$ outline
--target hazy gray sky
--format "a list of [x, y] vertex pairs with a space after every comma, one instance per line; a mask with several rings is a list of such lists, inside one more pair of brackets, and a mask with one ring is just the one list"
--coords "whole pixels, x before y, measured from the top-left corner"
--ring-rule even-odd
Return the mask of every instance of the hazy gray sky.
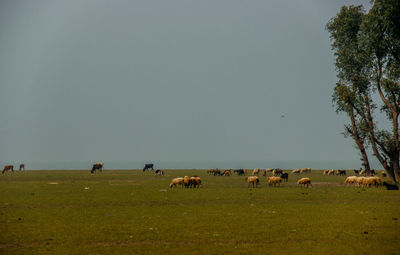
[[369, 1], [276, 0], [272, 1], [206, 0], [196, 1], [152, 0], [134, 1], [27, 1], [1, 0], [0, 7], [0, 164], [24, 162], [36, 168], [41, 167], [79, 168], [98, 160], [104, 161], [109, 168], [128, 167], [140, 167], [143, 162], [157, 162], [159, 167], [261, 167], [303, 167], [302, 163], [312, 167], [359, 167], [360, 161], [352, 141], [341, 136], [346, 118], [335, 113], [331, 100], [332, 89], [336, 81], [333, 55], [325, 25], [339, 10], [342, 5], [357, 4], [369, 5]]

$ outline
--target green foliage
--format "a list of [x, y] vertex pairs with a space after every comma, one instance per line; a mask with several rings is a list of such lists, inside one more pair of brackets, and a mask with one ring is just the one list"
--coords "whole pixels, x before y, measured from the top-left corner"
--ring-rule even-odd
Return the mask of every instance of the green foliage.
[[[365, 140], [363, 138], [368, 138], [368, 143], [373, 148], [374, 154], [385, 167], [390, 166], [395, 168], [385, 169], [391, 172], [396, 172], [400, 177], [400, 170], [398, 165], [400, 149], [398, 117], [400, 113], [400, 0], [376, 0], [368, 13], [363, 12], [362, 6], [343, 6], [339, 13], [326, 25], [332, 40], [332, 46], [336, 59], [335, 64], [339, 81], [334, 90], [332, 97], [337, 112], [346, 112], [350, 117], [351, 125], [345, 125], [346, 129], [355, 140], [360, 150], [363, 150]], [[376, 114], [374, 110], [377, 105], [381, 105], [381, 112], [385, 113], [388, 120], [392, 122], [393, 132], [379, 129], [374, 120]], [[377, 103], [371, 99], [379, 97], [381, 101]], [[390, 158], [391, 164], [385, 161]]]

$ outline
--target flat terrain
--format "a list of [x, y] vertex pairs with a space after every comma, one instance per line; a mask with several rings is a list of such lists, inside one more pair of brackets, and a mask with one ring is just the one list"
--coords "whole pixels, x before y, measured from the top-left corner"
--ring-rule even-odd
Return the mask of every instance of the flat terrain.
[[[289, 173], [289, 182], [280, 187], [267, 187], [265, 177], [260, 176], [261, 182], [258, 188], [248, 188], [243, 176], [220, 177], [207, 175], [206, 171], [194, 170], [166, 170], [166, 176], [156, 177], [154, 173], [135, 170], [105, 170], [101, 173], [90, 174], [89, 170], [81, 171], [40, 171], [8, 172], [0, 176], [0, 254], [213, 254], [400, 254], [400, 191], [387, 191], [384, 187], [367, 189], [343, 186], [344, 176], [323, 176], [321, 171], [295, 176]], [[170, 180], [175, 177], [196, 174], [202, 178], [203, 185], [200, 189], [169, 188]], [[300, 176], [311, 178], [314, 186], [308, 189], [295, 186]]]

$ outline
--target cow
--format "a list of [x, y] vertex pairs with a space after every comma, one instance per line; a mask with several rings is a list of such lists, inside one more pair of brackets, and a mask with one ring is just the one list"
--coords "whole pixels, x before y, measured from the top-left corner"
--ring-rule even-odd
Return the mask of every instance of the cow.
[[288, 173], [282, 173], [281, 175], [281, 179], [285, 179], [286, 182], [288, 182]]
[[230, 175], [232, 171], [231, 169], [227, 169], [229, 170], [225, 170], [222, 174], [224, 176], [230, 176]]
[[243, 169], [237, 169], [233, 171], [235, 172], [233, 173], [238, 173], [236, 174], [240, 176], [241, 175], [245, 175], [245, 173]]
[[95, 163], [92, 168], [91, 172], [92, 174], [97, 170], [102, 171], [103, 169], [104, 163], [100, 162], [96, 163]]
[[277, 168], [279, 169], [275, 169], [273, 170], [273, 174], [274, 176], [278, 176], [282, 175], [283, 171], [284, 170]]
[[7, 171], [10, 170], [13, 172], [14, 172], [13, 167], [13, 165], [6, 165], [2, 171], [2, 175], [3, 174]]
[[163, 176], [164, 175], [164, 171], [159, 169], [155, 171], [155, 176]]
[[218, 170], [215, 170], [214, 174], [213, 172], [214, 176], [218, 176], [216, 175], [221, 176], [222, 175], [221, 171], [217, 169]]
[[143, 172], [145, 172], [145, 171], [150, 169], [154, 170], [154, 164], [145, 164], [144, 169], [143, 167]]
[[342, 176], [346, 176], [346, 170], [338, 170], [334, 173], [337, 175]]
[[25, 170], [25, 165], [24, 164], [20, 164], [19, 167], [19, 171], [24, 170]]

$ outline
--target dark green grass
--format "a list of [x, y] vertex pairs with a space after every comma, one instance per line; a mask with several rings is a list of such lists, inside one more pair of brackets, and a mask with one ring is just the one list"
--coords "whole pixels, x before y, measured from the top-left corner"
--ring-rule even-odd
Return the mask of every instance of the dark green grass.
[[[260, 176], [262, 182], [258, 188], [248, 188], [243, 177], [234, 176], [226, 177], [208, 176], [205, 171], [183, 170], [166, 170], [166, 176], [156, 177], [151, 172], [133, 171], [105, 171], [92, 175], [87, 171], [30, 171], [10, 173], [0, 176], [0, 254], [150, 254], [154, 253], [167, 254], [334, 254], [400, 254], [400, 192], [377, 188], [366, 189], [342, 186], [345, 177], [335, 176], [323, 176], [320, 171], [296, 176], [289, 174], [289, 182], [278, 188], [267, 187], [265, 177]], [[198, 189], [168, 188], [173, 177], [195, 174], [201, 176], [204, 185]], [[305, 175], [312, 179], [315, 187], [308, 189], [297, 187], [296, 181]]]

